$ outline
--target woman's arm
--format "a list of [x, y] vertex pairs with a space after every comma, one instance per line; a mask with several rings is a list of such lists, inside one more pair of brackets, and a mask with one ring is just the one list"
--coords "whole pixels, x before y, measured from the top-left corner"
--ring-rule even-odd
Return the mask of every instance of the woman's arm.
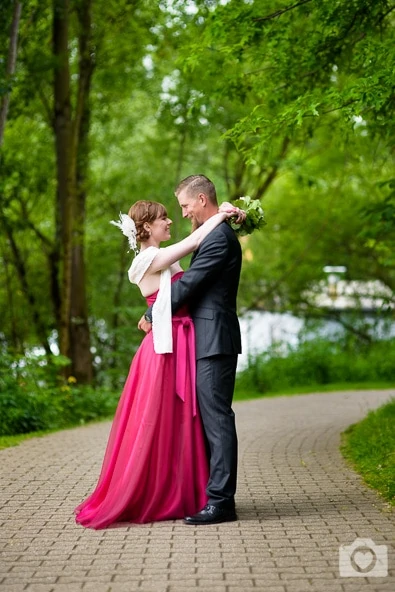
[[198, 248], [205, 237], [221, 223], [227, 218], [234, 214], [234, 212], [220, 212], [211, 217], [187, 237], [179, 242], [164, 248], [161, 248], [156, 255], [147, 273], [155, 273], [168, 267], [183, 257], [189, 254]]

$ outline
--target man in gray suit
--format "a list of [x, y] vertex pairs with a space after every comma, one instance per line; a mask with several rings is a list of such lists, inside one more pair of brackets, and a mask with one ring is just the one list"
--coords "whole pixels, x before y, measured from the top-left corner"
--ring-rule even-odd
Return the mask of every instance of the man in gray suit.
[[[185, 523], [194, 525], [218, 523], [237, 520], [234, 500], [237, 476], [237, 438], [232, 404], [238, 355], [241, 351], [240, 329], [236, 309], [236, 302], [242, 259], [240, 244], [232, 228], [225, 221], [206, 237], [192, 257], [191, 264], [180, 280], [172, 284], [171, 293], [173, 313], [187, 302], [195, 326], [197, 366], [196, 380], [197, 396], [210, 456], [210, 475], [206, 490], [209, 502], [199, 513], [184, 518]], [[219, 211], [214, 184], [205, 175], [192, 175], [180, 182], [175, 192], [184, 217], [189, 217], [193, 230]], [[149, 309], [145, 316], [147, 322], [151, 319]]]

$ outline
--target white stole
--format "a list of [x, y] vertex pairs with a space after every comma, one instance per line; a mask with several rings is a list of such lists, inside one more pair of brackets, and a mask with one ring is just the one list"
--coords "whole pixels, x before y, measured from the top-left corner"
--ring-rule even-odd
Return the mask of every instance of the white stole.
[[[171, 299], [171, 275], [170, 268], [162, 270], [160, 277], [160, 284], [158, 294], [152, 308], [152, 325], [154, 349], [155, 353], [161, 354], [166, 353], [172, 353], [173, 349], [172, 330]], [[133, 261], [131, 266], [128, 271], [128, 275], [130, 282], [138, 285], [154, 259], [159, 249], [155, 247], [151, 246], [139, 253]]]

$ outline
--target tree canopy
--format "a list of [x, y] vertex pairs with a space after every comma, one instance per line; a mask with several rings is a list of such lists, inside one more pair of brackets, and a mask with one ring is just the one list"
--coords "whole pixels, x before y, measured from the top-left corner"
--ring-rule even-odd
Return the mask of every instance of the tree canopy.
[[[194, 0], [163, 0], [157, 3], [140, 0], [28, 0], [22, 4], [18, 29], [15, 71], [8, 69], [17, 1], [1, 2], [0, 17], [5, 26], [0, 33], [0, 100], [8, 105], [0, 154], [0, 249], [2, 281], [0, 285], [1, 341], [4, 350], [24, 352], [36, 346], [55, 351], [57, 347], [72, 359], [72, 370], [88, 382], [124, 365], [141, 338], [134, 326], [145, 306], [138, 290], [127, 282], [125, 272], [131, 261], [125, 242], [108, 223], [138, 199], [151, 198], [164, 202], [172, 218], [175, 241], [189, 231], [173, 195], [174, 186], [183, 176], [203, 172], [215, 181], [221, 201], [248, 195], [261, 200], [269, 225], [242, 241], [244, 254], [240, 309], [291, 310], [300, 314], [317, 313], [306, 303], [305, 292], [325, 277], [324, 265], [346, 265], [348, 279], [378, 280], [393, 291], [395, 282], [394, 112], [394, 4], [385, 0]], [[89, 365], [94, 373], [82, 374]]]

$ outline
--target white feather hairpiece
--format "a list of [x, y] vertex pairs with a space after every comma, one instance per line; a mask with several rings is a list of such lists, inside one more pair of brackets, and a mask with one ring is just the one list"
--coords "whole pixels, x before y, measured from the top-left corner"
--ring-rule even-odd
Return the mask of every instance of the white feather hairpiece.
[[135, 223], [131, 217], [125, 214], [121, 213], [119, 215], [119, 221], [110, 221], [110, 223], [119, 228], [122, 232], [128, 239], [129, 245], [136, 255], [138, 253], [137, 242], [137, 234], [136, 227]]

